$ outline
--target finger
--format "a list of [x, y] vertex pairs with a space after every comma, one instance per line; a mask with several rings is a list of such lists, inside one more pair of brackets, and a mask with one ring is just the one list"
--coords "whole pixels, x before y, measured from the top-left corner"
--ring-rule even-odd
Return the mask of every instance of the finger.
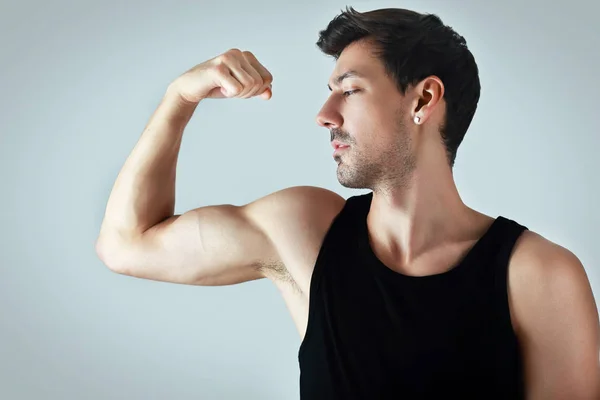
[[243, 88], [243, 84], [233, 75], [231, 70], [227, 65], [222, 65], [217, 68], [217, 75], [216, 82], [219, 87], [213, 91], [214, 93], [213, 95], [217, 97], [234, 97], [238, 95], [242, 92]]
[[264, 99], [265, 100], [269, 100], [272, 96], [272, 88], [270, 85], [269, 87], [265, 89], [261, 94], [260, 92], [260, 97]]
[[254, 88], [255, 82], [255, 78], [251, 76], [251, 74], [243, 68], [242, 63], [238, 60], [230, 63], [229, 66], [232, 76], [238, 80], [242, 85], [242, 90], [234, 97], [241, 98], [246, 98], [248, 93]]
[[268, 71], [266, 67], [258, 61], [254, 54], [248, 51], [243, 52], [244, 57], [252, 67], [261, 77], [263, 81], [263, 86], [255, 93], [260, 94], [265, 92], [269, 88], [272, 93], [272, 86], [273, 78], [272, 74]]
[[251, 65], [245, 57], [241, 57], [240, 62], [241, 68], [249, 74], [252, 80], [251, 86], [244, 96], [241, 97], [245, 98], [249, 98], [254, 96], [262, 92], [264, 84], [263, 79], [256, 69]]

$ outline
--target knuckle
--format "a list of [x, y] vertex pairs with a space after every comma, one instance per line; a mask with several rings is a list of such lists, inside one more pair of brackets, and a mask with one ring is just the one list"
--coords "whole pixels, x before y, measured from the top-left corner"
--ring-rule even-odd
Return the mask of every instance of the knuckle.
[[237, 58], [234, 49], [230, 50], [229, 50], [226, 52], [217, 57], [218, 61], [222, 63], [225, 62], [230, 62], [236, 59]]
[[214, 64], [218, 66], [226, 62], [228, 57], [227, 54], [228, 53], [225, 53], [218, 56], [214, 59]]
[[224, 74], [228, 72], [228, 67], [223, 63], [219, 63], [214, 66], [215, 71], [219, 74]]

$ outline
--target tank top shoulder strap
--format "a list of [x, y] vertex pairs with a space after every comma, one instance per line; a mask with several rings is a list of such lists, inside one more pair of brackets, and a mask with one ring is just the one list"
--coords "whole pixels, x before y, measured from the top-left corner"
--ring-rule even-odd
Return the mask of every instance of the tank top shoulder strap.
[[354, 220], [355, 223], [361, 223], [366, 219], [369, 212], [372, 199], [373, 195], [373, 192], [369, 192], [365, 194], [352, 196], [347, 199], [347, 205], [346, 216]]
[[497, 216], [497, 226], [494, 234], [490, 239], [490, 247], [494, 248], [497, 261], [501, 264], [508, 264], [514, 247], [518, 239], [523, 232], [528, 229], [526, 226], [522, 225], [511, 219], [501, 216]]
[[[522, 225], [511, 219], [502, 216], [498, 216], [496, 229], [489, 241], [488, 246], [488, 254], [485, 260], [490, 262], [490, 267], [492, 267], [494, 291], [496, 299], [496, 311], [501, 318], [508, 323], [503, 325], [508, 329], [512, 329], [509, 304], [508, 299], [508, 269], [515, 244], [523, 232], [529, 229], [526, 226]], [[505, 332], [511, 336], [514, 332]]]
[[347, 199], [342, 209], [333, 219], [322, 241], [311, 275], [309, 287], [309, 300], [308, 321], [305, 335], [298, 352], [298, 358], [302, 355], [307, 342], [312, 334], [315, 315], [319, 294], [321, 288], [324, 275], [333, 273], [330, 268], [337, 268], [336, 255], [340, 250], [340, 246], [348, 246], [347, 237], [352, 234], [348, 228], [354, 223], [356, 210], [356, 201], [355, 196]]
[[[310, 291], [310, 298], [317, 292], [323, 271], [326, 266], [335, 268], [337, 255], [339, 251], [352, 245], [353, 240], [357, 240], [356, 229], [359, 226], [363, 212], [366, 216], [365, 210], [365, 200], [370, 201], [364, 197], [369, 194], [349, 197], [341, 211], [336, 216], [333, 220], [322, 242], [314, 267], [311, 278]], [[366, 205], [367, 213], [369, 207]]]

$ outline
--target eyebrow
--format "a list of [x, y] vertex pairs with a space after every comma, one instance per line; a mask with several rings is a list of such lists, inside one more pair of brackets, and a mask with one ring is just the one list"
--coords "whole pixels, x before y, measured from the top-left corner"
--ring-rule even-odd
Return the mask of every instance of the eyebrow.
[[[356, 77], [357, 78], [364, 78], [365, 76], [359, 72], [355, 70], [348, 70], [334, 79], [334, 85], [340, 85], [345, 79], [350, 78]], [[333, 90], [332, 89], [330, 85], [328, 83], [328, 87], [331, 92]]]

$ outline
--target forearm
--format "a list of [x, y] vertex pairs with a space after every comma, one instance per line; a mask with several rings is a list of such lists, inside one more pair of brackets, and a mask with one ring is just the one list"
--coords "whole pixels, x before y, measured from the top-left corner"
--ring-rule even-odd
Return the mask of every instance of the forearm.
[[108, 200], [105, 214], [100, 233], [99, 241], [113, 242], [136, 236], [174, 214], [176, 166], [184, 130], [197, 105], [184, 102], [168, 88], [159, 106], [151, 117], [137, 143], [119, 173]]

